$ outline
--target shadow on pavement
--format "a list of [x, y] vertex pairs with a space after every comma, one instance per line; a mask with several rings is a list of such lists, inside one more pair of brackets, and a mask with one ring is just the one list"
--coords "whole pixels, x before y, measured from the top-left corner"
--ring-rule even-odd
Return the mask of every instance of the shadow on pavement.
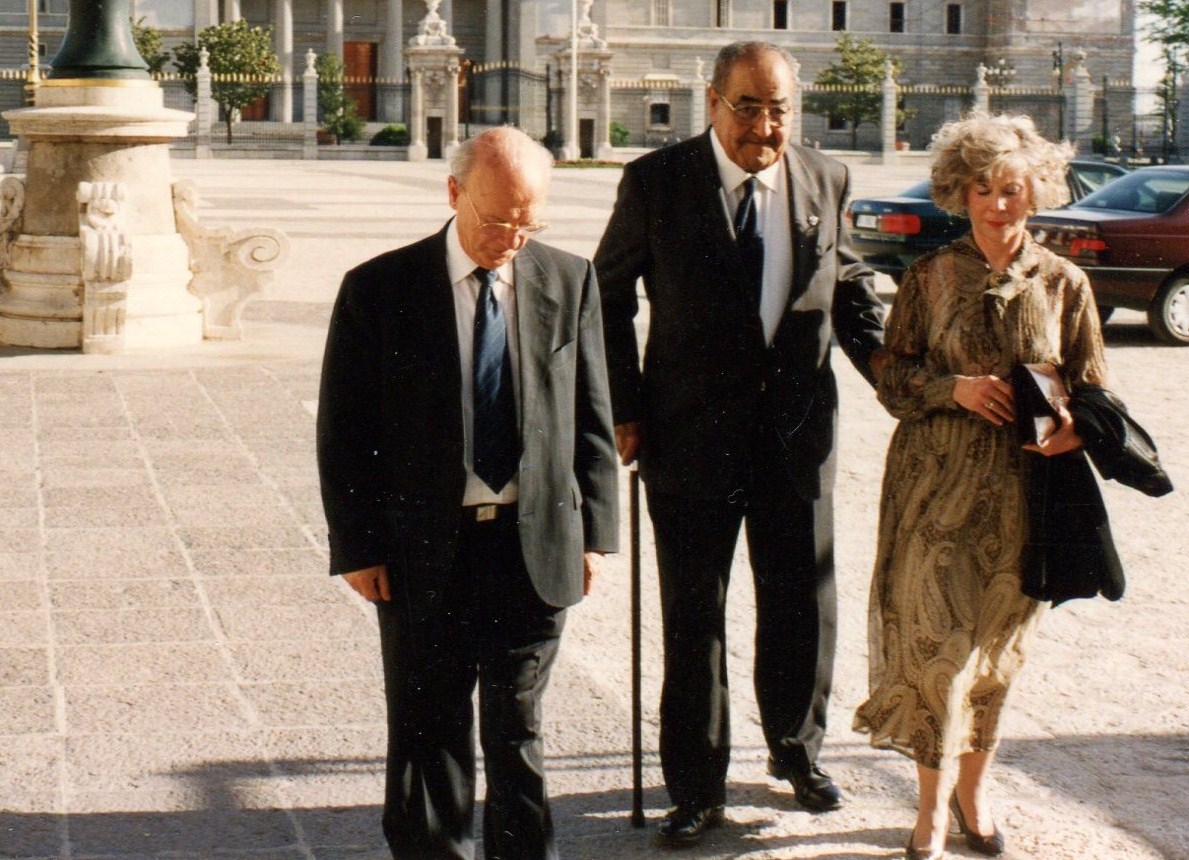
[[[384, 860], [388, 856], [379, 827], [380, 804], [266, 808], [256, 792], [248, 808], [245, 789], [275, 779], [283, 797], [293, 792], [328, 796], [341, 781], [345, 793], [358, 794], [357, 776], [374, 777], [383, 769], [382, 758], [280, 759], [263, 769], [261, 761], [217, 761], [169, 774], [178, 780], [183, 802], [198, 807], [182, 811], [100, 812], [75, 814], [0, 812], [0, 857], [29, 860], [64, 856], [130, 858], [168, 857], [174, 860], [209, 860], [214, 857], [325, 860]], [[1183, 801], [1189, 794], [1189, 733], [1152, 736], [1075, 736], [1043, 740], [1027, 739], [1006, 741], [999, 756], [1001, 767], [1015, 770], [1076, 805], [1097, 806], [1126, 830], [1148, 841], [1170, 860], [1189, 860], [1189, 827], [1185, 822]], [[799, 810], [790, 793], [768, 779], [761, 782], [734, 781], [727, 787], [731, 807], [725, 827], [710, 832], [700, 845], [680, 852], [684, 858], [730, 858], [821, 845], [820, 860], [859, 860], [898, 848], [905, 828], [858, 826], [846, 831], [820, 828], [792, 834], [780, 814]], [[636, 829], [630, 824], [631, 790], [626, 786], [603, 791], [557, 794], [552, 799], [561, 855], [572, 860], [629, 858], [659, 853], [653, 846], [654, 826], [669, 802], [663, 787], [651, 786], [645, 789], [646, 827]], [[883, 785], [911, 804], [914, 786], [906, 763], [903, 786]], [[562, 771], [583, 767], [582, 756], [563, 756]], [[851, 795], [849, 803], [862, 806], [875, 798]], [[597, 755], [605, 763], [621, 756]], [[845, 770], [849, 765], [836, 757], [834, 761]]]

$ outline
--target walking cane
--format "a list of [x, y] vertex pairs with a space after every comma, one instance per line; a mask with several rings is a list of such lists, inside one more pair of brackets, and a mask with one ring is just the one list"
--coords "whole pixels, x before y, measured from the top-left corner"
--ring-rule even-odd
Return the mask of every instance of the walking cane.
[[632, 669], [631, 673], [632, 699], [632, 765], [633, 793], [631, 817], [632, 826], [638, 828], [645, 826], [643, 805], [642, 764], [641, 652], [641, 610], [639, 476], [637, 466], [630, 468], [629, 499], [631, 619], [631, 653]]

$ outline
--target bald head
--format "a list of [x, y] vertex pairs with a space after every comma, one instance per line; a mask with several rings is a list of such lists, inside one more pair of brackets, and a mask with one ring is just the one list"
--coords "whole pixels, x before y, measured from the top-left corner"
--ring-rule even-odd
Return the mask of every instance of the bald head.
[[485, 268], [494, 269], [510, 261], [528, 240], [529, 228], [539, 226], [551, 175], [553, 159], [546, 149], [519, 130], [511, 127], [500, 127], [485, 132], [462, 143], [451, 160], [451, 175], [448, 181], [450, 204], [457, 213], [456, 226], [463, 248], [475, 263]]

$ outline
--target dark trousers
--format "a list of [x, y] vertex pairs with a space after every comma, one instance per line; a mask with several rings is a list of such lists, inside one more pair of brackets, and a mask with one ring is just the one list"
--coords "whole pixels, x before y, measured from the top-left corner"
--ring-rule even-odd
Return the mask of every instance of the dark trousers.
[[565, 611], [541, 602], [525, 570], [514, 514], [486, 523], [464, 522], [459, 552], [453, 567], [434, 576], [406, 578], [404, 589], [394, 588], [391, 602], [378, 604], [389, 730], [383, 828], [394, 859], [472, 858], [474, 852], [475, 754], [472, 694], [479, 685], [479, 737], [484, 754], [487, 783], [483, 828], [485, 855], [490, 860], [551, 860], [557, 856], [544, 778], [541, 701], [564, 627]]
[[781, 767], [802, 768], [817, 759], [825, 731], [827, 702], [831, 687], [836, 633], [836, 595], [834, 581], [832, 499], [828, 494], [810, 503], [763, 476], [749, 480], [746, 487], [729, 501], [698, 500], [648, 491], [647, 498], [657, 546], [665, 652], [660, 721], [660, 753], [666, 785], [673, 803], [707, 806], [725, 803], [725, 784], [730, 754], [729, 705], [725, 608], [732, 560], [741, 522], [745, 522], [755, 587], [756, 617], [754, 681], [762, 726], [771, 755]]

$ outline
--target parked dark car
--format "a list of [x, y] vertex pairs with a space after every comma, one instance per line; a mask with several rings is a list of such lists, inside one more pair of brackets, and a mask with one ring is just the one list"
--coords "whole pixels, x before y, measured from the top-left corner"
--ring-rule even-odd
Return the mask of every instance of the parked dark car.
[[[856, 199], [849, 204], [846, 215], [854, 249], [873, 270], [890, 275], [898, 285], [902, 274], [919, 255], [948, 244], [969, 231], [969, 220], [952, 216], [939, 209], [931, 200], [931, 181], [927, 179], [912, 186], [897, 196], [888, 198]], [[1112, 163], [1093, 161], [1072, 161], [1066, 175], [1072, 200], [1079, 200], [1114, 179], [1127, 173], [1124, 168]]]
[[1041, 212], [1029, 219], [1029, 229], [1037, 241], [1078, 264], [1089, 276], [1101, 314], [1105, 318], [1115, 306], [1146, 311], [1150, 328], [1161, 340], [1178, 345], [1189, 345], [1189, 166], [1167, 166], [1142, 167], [1063, 209]]

